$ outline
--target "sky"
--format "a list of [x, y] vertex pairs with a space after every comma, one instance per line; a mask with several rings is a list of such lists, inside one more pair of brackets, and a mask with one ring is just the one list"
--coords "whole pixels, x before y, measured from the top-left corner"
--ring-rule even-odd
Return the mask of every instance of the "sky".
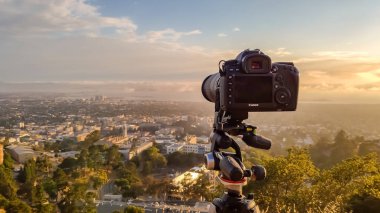
[[351, 0], [342, 1], [334, 0], [309, 1], [295, 0], [285, 1], [263, 0], [193, 0], [161, 1], [94, 0], [0, 0], [0, 80], [3, 84], [26, 83], [43, 83], [50, 82], [88, 85], [121, 84], [129, 85], [122, 91], [133, 92], [145, 85], [170, 93], [170, 91], [199, 93], [200, 84], [207, 75], [216, 72], [219, 60], [234, 58], [241, 50], [258, 48], [271, 57], [273, 61], [293, 61], [300, 71], [300, 100], [305, 101], [380, 103], [380, 1], [372, 0], [355, 1]]

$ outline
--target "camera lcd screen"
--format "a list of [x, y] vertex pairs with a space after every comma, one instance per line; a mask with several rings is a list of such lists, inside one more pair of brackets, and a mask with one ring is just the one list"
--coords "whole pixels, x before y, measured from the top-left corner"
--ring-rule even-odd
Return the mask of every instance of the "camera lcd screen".
[[259, 76], [235, 76], [234, 87], [234, 91], [235, 103], [271, 103], [273, 94], [273, 76]]

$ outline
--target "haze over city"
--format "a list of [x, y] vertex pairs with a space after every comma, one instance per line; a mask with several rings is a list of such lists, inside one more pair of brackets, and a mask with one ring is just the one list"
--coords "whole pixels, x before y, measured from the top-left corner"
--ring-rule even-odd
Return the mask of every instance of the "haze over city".
[[138, 96], [172, 100], [181, 97], [187, 96], [189, 100], [201, 101], [200, 85], [205, 76], [217, 71], [218, 60], [234, 58], [241, 50], [257, 48], [272, 57], [272, 61], [293, 61], [299, 69], [301, 74], [300, 101], [313, 102], [368, 103], [380, 103], [380, 52], [379, 47], [380, 3], [376, 1], [320, 1], [316, 2], [294, 1], [289, 2], [267, 1], [132, 1], [73, 0], [41, 1], [37, 0], [17, 1], [0, 0], [0, 7], [0, 92], [82, 92], [112, 94], [128, 97]]

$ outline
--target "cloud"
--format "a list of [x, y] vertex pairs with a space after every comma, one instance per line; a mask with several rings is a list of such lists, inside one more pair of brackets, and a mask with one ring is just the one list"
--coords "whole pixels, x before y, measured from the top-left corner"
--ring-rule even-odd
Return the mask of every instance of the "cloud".
[[41, 0], [25, 0], [21, 1], [4, 1], [0, 2], [0, 31], [3, 36], [8, 35], [25, 37], [26, 36], [52, 36], [50, 35], [85, 34], [92, 33], [93, 35], [99, 33], [101, 29], [106, 28], [120, 29], [132, 33], [136, 32], [137, 25], [127, 17], [118, 18], [103, 16], [99, 13], [97, 8], [89, 4], [83, 0], [53, 0], [49, 1]]
[[159, 31], [151, 31], [147, 33], [146, 38], [149, 42], [153, 42], [165, 40], [163, 41], [178, 41], [181, 37], [185, 36], [198, 35], [203, 33], [199, 30], [195, 30], [187, 32], [179, 32], [169, 28], [170, 29], [167, 29]]
[[292, 53], [288, 51], [284, 48], [278, 48], [275, 50], [268, 50], [268, 53], [272, 55], [279, 56], [277, 57], [282, 57], [287, 56], [292, 54]]
[[218, 33], [217, 36], [220, 37], [227, 37], [227, 34], [223, 33]]
[[378, 81], [374, 83], [362, 84], [355, 86], [356, 88], [360, 90], [371, 91], [377, 92], [380, 91], [380, 81]]
[[240, 28], [236, 27], [234, 28], [233, 29], [234, 32], [239, 32], [240, 30]]
[[328, 60], [339, 61], [352, 61], [354, 60], [358, 62], [368, 62], [379, 61], [377, 60], [379, 59], [375, 58], [370, 57], [368, 52], [360, 51], [318, 51], [312, 53], [312, 56], [299, 58], [294, 62], [300, 63], [324, 61]]
[[338, 97], [340, 93], [350, 93], [355, 94], [361, 92], [380, 92], [377, 90], [380, 79], [380, 58], [372, 57], [366, 52], [348, 51], [319, 51], [311, 54], [311, 55], [293, 60], [300, 71], [301, 81], [301, 88], [306, 92], [328, 93], [331, 96], [334, 92]]
[[204, 48], [198, 45], [187, 45], [181, 42], [181, 39], [187, 36], [195, 36], [203, 33], [197, 29], [185, 31], [180, 31], [170, 28], [142, 33], [137, 32], [138, 25], [127, 17], [111, 17], [102, 15], [96, 7], [83, 0], [20, 0], [18, 1], [0, 1], [0, 57], [8, 59], [2, 61], [0, 72], [2, 81], [45, 81], [58, 80], [63, 81], [80, 80], [113, 80], [117, 79], [132, 80], [154, 79], [158, 80], [189, 79], [199, 79], [216, 70], [218, 61], [222, 58], [231, 58], [235, 53]]
[[323, 57], [329, 57], [341, 59], [345, 59], [349, 58], [358, 57], [368, 56], [368, 52], [358, 51], [321, 51], [317, 52], [314, 52], [313, 55]]

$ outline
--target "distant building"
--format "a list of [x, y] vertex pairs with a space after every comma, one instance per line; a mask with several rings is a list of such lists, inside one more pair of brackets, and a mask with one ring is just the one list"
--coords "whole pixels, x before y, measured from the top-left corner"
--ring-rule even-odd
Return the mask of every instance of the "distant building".
[[120, 136], [109, 136], [111, 137], [106, 137], [96, 142], [95, 145], [105, 145], [107, 147], [111, 147], [109, 146], [115, 145], [120, 146], [128, 142], [128, 137]]
[[211, 144], [188, 144], [184, 146], [184, 151], [187, 153], [189, 153], [204, 154], [211, 151]]
[[190, 136], [186, 136], [185, 140], [188, 142], [186, 143], [195, 144], [197, 143], [197, 137], [192, 135], [188, 135]]
[[78, 151], [68, 151], [66, 152], [61, 152], [57, 154], [59, 157], [65, 158], [72, 157], [70, 158], [75, 158], [77, 154], [78, 155], [81, 153]]
[[130, 149], [119, 149], [118, 152], [119, 150], [119, 154], [120, 152], [123, 156], [125, 160], [129, 160], [129, 155], [130, 157], [129, 152], [130, 154]]
[[106, 96], [98, 95], [99, 96], [95, 96], [94, 99], [96, 101], [105, 101], [107, 97]]
[[128, 128], [127, 124], [124, 124], [122, 130], [122, 136], [124, 137], [128, 137]]
[[183, 198], [183, 185], [182, 185], [184, 180], [192, 182], [198, 181], [197, 180], [205, 170], [205, 167], [203, 166], [201, 167], [194, 167], [187, 171], [179, 175], [172, 179], [172, 184], [173, 184], [178, 187], [178, 190], [174, 191], [176, 192], [169, 193], [168, 198], [171, 199], [178, 200], [182, 200]]
[[6, 147], [6, 149], [8, 149], [13, 159], [20, 163], [24, 163], [30, 159], [32, 159], [36, 157], [35, 153], [32, 149], [31, 147], [25, 146], [14, 145], [11, 145]]
[[148, 149], [153, 146], [153, 142], [144, 142], [144, 143], [137, 145], [134, 149], [129, 152], [129, 157], [128, 155], [129, 160], [133, 158], [135, 156], [139, 154], [145, 150]]
[[77, 135], [76, 137], [76, 141], [78, 142], [82, 142], [85, 141], [86, 137], [91, 133], [87, 132], [86, 133], [82, 133]]
[[121, 202], [122, 200], [122, 196], [121, 194], [117, 195], [111, 194], [106, 194], [103, 196], [103, 200], [108, 201], [114, 201]]
[[184, 145], [185, 144], [174, 144], [167, 146], [167, 154], [171, 154], [171, 153], [180, 151]]
[[200, 143], [205, 144], [209, 143], [209, 137], [207, 136], [201, 136], [197, 137], [197, 143]]
[[187, 144], [183, 146], [182, 151], [186, 152], [187, 153], [198, 153], [198, 145], [196, 144]]

